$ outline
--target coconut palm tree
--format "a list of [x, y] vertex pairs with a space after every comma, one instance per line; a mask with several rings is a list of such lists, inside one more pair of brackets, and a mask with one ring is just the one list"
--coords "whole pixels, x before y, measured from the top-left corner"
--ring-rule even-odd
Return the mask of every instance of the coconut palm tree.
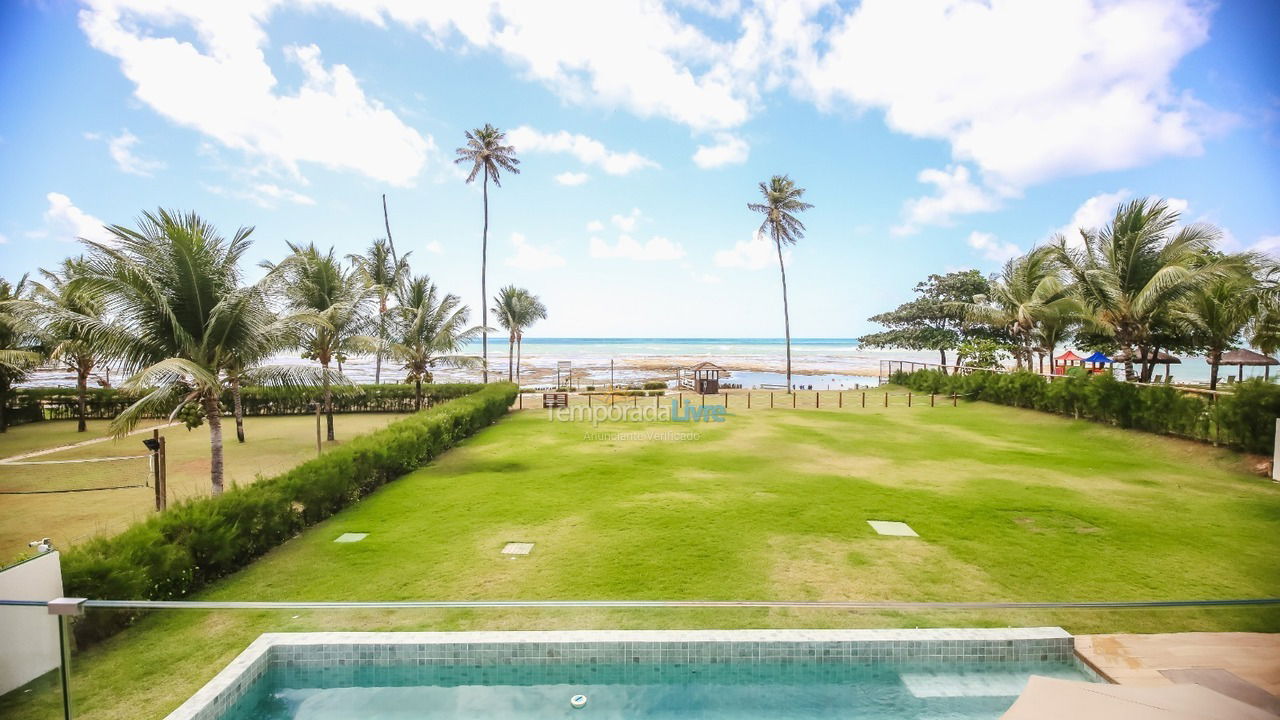
[[[117, 437], [128, 432], [141, 418], [160, 411], [175, 413], [189, 403], [198, 403], [209, 425], [212, 493], [223, 492], [223, 445], [220, 400], [224, 387], [222, 371], [236, 355], [247, 356], [278, 321], [266, 303], [266, 287], [273, 279], [272, 272], [255, 284], [241, 287], [238, 263], [249, 247], [252, 228], [240, 227], [228, 241], [200, 215], [163, 210], [143, 213], [132, 228], [114, 224], [105, 228], [113, 237], [110, 243], [82, 240], [90, 249], [82, 268], [68, 283], [71, 292], [84, 292], [103, 303], [104, 315], [114, 321], [83, 315], [76, 320], [85, 341], [119, 362], [132, 375], [121, 387], [146, 393], [112, 421], [111, 428]], [[246, 376], [255, 384], [314, 386], [314, 375], [295, 368], [256, 368]]]
[[487, 297], [486, 279], [487, 275], [487, 237], [489, 224], [487, 186], [491, 179], [496, 187], [501, 187], [500, 174], [503, 170], [519, 175], [519, 161], [515, 156], [516, 148], [505, 144], [506, 134], [490, 124], [465, 133], [467, 141], [466, 145], [456, 149], [457, 157], [454, 162], [460, 164], [470, 163], [472, 167], [465, 182], [470, 183], [482, 173], [484, 220], [482, 235], [482, 272], [481, 283], [482, 313], [482, 341], [483, 381], [488, 383], [487, 342], [488, 329], [487, 306], [482, 300]]
[[0, 434], [7, 431], [6, 407], [13, 385], [25, 378], [27, 374], [39, 364], [43, 357], [40, 329], [31, 317], [29, 302], [31, 287], [27, 275], [23, 275], [15, 284], [0, 277]]
[[[332, 248], [322, 253], [312, 242], [304, 246], [288, 243], [291, 255], [278, 265], [263, 263], [268, 270], [280, 273], [280, 281], [274, 286], [291, 311], [309, 320], [299, 324], [295, 345], [303, 350], [303, 358], [317, 360], [321, 367], [320, 374], [328, 442], [336, 440], [333, 413], [333, 383], [349, 384], [340, 371], [348, 353], [376, 351], [377, 340], [363, 333], [369, 325], [365, 306], [373, 294], [358, 273], [347, 269], [337, 260]], [[339, 366], [336, 373], [329, 368], [335, 363]]]
[[508, 357], [509, 361], [508, 382], [519, 382], [519, 362], [516, 347], [522, 340], [524, 330], [538, 320], [546, 318], [547, 312], [544, 304], [526, 289], [508, 286], [501, 289], [494, 299], [493, 313], [497, 316], [499, 325], [508, 331], [509, 349]]
[[786, 345], [786, 371], [788, 393], [792, 387], [792, 374], [788, 301], [785, 268], [782, 249], [784, 245], [793, 245], [804, 236], [805, 226], [795, 215], [814, 206], [801, 200], [805, 190], [799, 187], [786, 175], [774, 175], [768, 183], [758, 183], [763, 202], [747, 204], [748, 209], [761, 213], [765, 216], [758, 232], [769, 236], [775, 244], [781, 273]]
[[1093, 325], [1105, 331], [1127, 352], [1125, 371], [1127, 381], [1135, 379], [1132, 358], [1154, 356], [1155, 348], [1151, 345], [1153, 328], [1175, 302], [1223, 275], [1234, 261], [1205, 258], [1222, 234], [1212, 225], [1196, 223], [1179, 228], [1179, 214], [1168, 207], [1166, 201], [1143, 198], [1119, 205], [1110, 222], [1098, 231], [1081, 229], [1082, 245], [1072, 247], [1059, 235], [1052, 244], [1055, 254], [1073, 281], [1073, 291]]
[[86, 316], [106, 325], [111, 322], [105, 317], [105, 300], [71, 284], [75, 277], [85, 272], [85, 261], [83, 257], [64, 259], [56, 271], [40, 270], [44, 281], [34, 283], [34, 297], [33, 314], [42, 321], [49, 345], [49, 358], [76, 375], [78, 432], [87, 432], [87, 397], [88, 381], [93, 371], [107, 360], [100, 348], [95, 345], [82, 329], [79, 319]]
[[375, 384], [379, 384], [383, 357], [386, 351], [388, 300], [393, 298], [396, 290], [409, 272], [408, 258], [411, 252], [397, 258], [387, 239], [375, 239], [363, 255], [350, 254], [346, 257], [353, 265], [357, 273], [366, 285], [376, 296], [378, 303], [378, 316], [376, 321], [378, 345], [375, 355]]
[[1261, 309], [1261, 299], [1256, 279], [1248, 272], [1242, 271], [1225, 275], [1195, 289], [1173, 305], [1170, 312], [1172, 324], [1195, 344], [1206, 351], [1211, 369], [1209, 389], [1214, 391], [1218, 383], [1219, 366], [1224, 352], [1238, 346], [1245, 332], [1256, 319]]
[[393, 325], [393, 334], [389, 349], [389, 356], [402, 363], [408, 377], [415, 385], [415, 410], [421, 409], [423, 396], [422, 383], [432, 381], [432, 369], [439, 367], [474, 367], [482, 362], [481, 358], [459, 354], [463, 347], [484, 330], [478, 326], [468, 326], [469, 310], [455, 294], [440, 295], [434, 283], [426, 276], [422, 275], [407, 280], [397, 291], [396, 321]]
[[[1052, 249], [1040, 246], [1025, 255], [1007, 261], [998, 276], [994, 278], [988, 295], [975, 297], [972, 303], [958, 303], [965, 311], [970, 321], [985, 323], [1000, 329], [1007, 333], [1014, 343], [1014, 356], [1018, 368], [1033, 368], [1032, 355], [1038, 340], [1057, 339], [1044, 337], [1040, 327], [1046, 323], [1060, 323], [1075, 310], [1076, 304], [1063, 280]], [[1049, 335], [1059, 335], [1061, 331], [1054, 329]]]

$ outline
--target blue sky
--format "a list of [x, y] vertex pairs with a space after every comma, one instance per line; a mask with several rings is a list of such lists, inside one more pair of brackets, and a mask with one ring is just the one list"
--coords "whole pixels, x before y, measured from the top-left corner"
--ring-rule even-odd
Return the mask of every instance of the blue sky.
[[94, 236], [103, 222], [129, 224], [139, 211], [160, 206], [198, 210], [229, 234], [238, 225], [256, 225], [251, 261], [281, 259], [287, 239], [356, 252], [383, 233], [380, 196], [387, 193], [396, 245], [444, 289], [461, 295], [479, 313], [481, 197], [451, 162], [466, 129], [490, 122], [509, 131], [524, 170], [491, 192], [489, 291], [512, 282], [542, 295], [551, 315], [534, 333], [549, 336], [781, 336], [777, 256], [752, 235], [759, 221], [745, 207], [771, 173], [788, 173], [808, 190], [807, 236], [786, 258], [795, 337], [849, 337], [872, 329], [865, 319], [908, 298], [912, 285], [930, 273], [974, 266], [986, 272], [1059, 230], [1100, 223], [1121, 199], [1144, 195], [1171, 197], [1187, 218], [1220, 225], [1228, 248], [1280, 252], [1280, 8], [1268, 0], [1205, 3], [1173, 0], [1019, 2], [991, 0], [737, 2], [417, 3], [392, 0], [289, 0], [201, 3], [172, 0], [104, 0], [83, 5], [53, 1], [0, 3], [0, 273], [11, 278], [79, 251], [75, 236]]

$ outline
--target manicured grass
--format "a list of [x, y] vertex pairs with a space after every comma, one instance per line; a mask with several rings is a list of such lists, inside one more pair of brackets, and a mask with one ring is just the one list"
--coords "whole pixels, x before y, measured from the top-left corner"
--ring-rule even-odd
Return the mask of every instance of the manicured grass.
[[[33, 451], [64, 446], [90, 440], [107, 437], [109, 420], [88, 420], [86, 432], [82, 433], [77, 431], [77, 423], [73, 420], [58, 420], [35, 423], [31, 423], [10, 427], [4, 433], [0, 433], [0, 459]], [[138, 427], [147, 427], [164, 422], [159, 420], [145, 420]]]
[[[28, 551], [28, 540], [50, 536], [58, 547], [68, 547], [98, 534], [117, 532], [154, 511], [154, 489], [144, 486], [110, 490], [46, 494], [0, 494], [0, 566]], [[268, 477], [284, 471], [315, 455], [315, 419], [305, 415], [280, 417], [249, 417], [245, 421], [247, 443], [236, 443], [233, 422], [224, 424], [225, 482], [251, 484], [259, 475]], [[0, 465], [0, 490], [25, 490], [144, 485], [150, 470], [146, 457], [137, 460], [51, 465]], [[209, 435], [205, 426], [189, 431], [179, 425], [165, 430], [170, 503], [209, 492]], [[58, 446], [102, 436], [106, 422], [91, 423], [91, 432], [75, 433], [75, 421], [54, 421], [20, 426], [1, 436], [0, 448], [24, 446], [28, 449]], [[30, 458], [33, 462], [147, 454], [141, 440], [150, 434], [141, 434]], [[404, 415], [351, 413], [335, 417], [339, 441], [381, 427]], [[16, 450], [4, 456], [27, 451]]]
[[[551, 423], [540, 409], [513, 414], [423, 469], [392, 483], [199, 596], [219, 600], [598, 599], [1015, 601], [1234, 598], [1280, 595], [1280, 559], [1272, 546], [1280, 526], [1280, 487], [1243, 471], [1243, 458], [1205, 446], [993, 405], [963, 403], [960, 407], [740, 412], [721, 425]], [[1280, 630], [1280, 614], [1273, 610], [866, 612], [736, 609], [479, 611], [239, 612], [162, 612], [77, 657], [76, 667], [79, 718], [162, 716], [186, 698], [261, 632], [311, 630], [947, 626], [1060, 624], [1072, 631]], [[21, 719], [50, 717], [57, 708], [56, 687], [48, 680], [0, 701], [0, 715]], [[877, 537], [867, 519], [907, 521], [921, 538]], [[619, 438], [616, 433], [695, 432], [698, 438], [684, 441]], [[534, 541], [533, 554], [513, 559], [498, 552], [506, 541]], [[371, 533], [362, 543], [334, 544], [342, 532]]]

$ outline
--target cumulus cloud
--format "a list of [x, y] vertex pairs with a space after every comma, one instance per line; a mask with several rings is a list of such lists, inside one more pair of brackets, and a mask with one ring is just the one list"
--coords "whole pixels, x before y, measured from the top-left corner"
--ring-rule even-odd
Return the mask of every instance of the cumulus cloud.
[[[247, 6], [237, 3], [188, 3], [177, 0], [92, 0], [80, 14], [80, 25], [93, 47], [117, 59], [124, 74], [135, 86], [134, 97], [167, 119], [198, 131], [224, 145], [278, 165], [298, 175], [301, 163], [312, 163], [338, 170], [352, 170], [390, 184], [407, 185], [418, 175], [433, 144], [377, 100], [367, 97], [351, 69], [341, 64], [325, 65], [316, 45], [286, 45], [282, 56], [301, 72], [302, 84], [295, 92], [282, 92], [264, 53], [270, 46], [263, 25], [274, 5]], [[198, 46], [180, 36], [177, 31], [189, 28], [199, 40]]]
[[[750, 240], [736, 242], [733, 248], [721, 250], [714, 253], [713, 261], [716, 266], [724, 268], [735, 268], [751, 270], [758, 270], [776, 265], [777, 261], [777, 253], [774, 243], [766, 236], [757, 230]], [[784, 253], [784, 260], [789, 259], [791, 253], [788, 251]]]
[[[140, 139], [126, 128], [119, 134], [106, 139], [109, 154], [119, 170], [126, 173], [150, 178], [156, 171], [166, 168], [165, 162], [142, 157], [136, 154], [134, 150], [141, 143]], [[85, 138], [98, 141], [102, 137], [95, 133], [86, 133]]]
[[729, 133], [718, 133], [715, 137], [715, 144], [709, 145], [699, 145], [692, 158], [695, 164], [699, 167], [705, 169], [744, 163], [748, 158], [750, 149], [747, 142]]
[[601, 232], [604, 228], [604, 224], [598, 220], [594, 220], [587, 223], [586, 228], [589, 232]]
[[506, 259], [506, 265], [525, 270], [543, 270], [558, 267], [565, 265], [566, 260], [549, 247], [539, 246], [529, 242], [523, 234], [514, 231], [511, 235], [511, 242], [515, 249], [515, 253]]
[[914, 136], [948, 141], [955, 160], [972, 162], [993, 184], [1022, 187], [1057, 177], [1133, 167], [1162, 156], [1200, 154], [1204, 137], [1232, 121], [1172, 86], [1171, 75], [1181, 58], [1208, 39], [1210, 5], [1192, 0], [1131, 1], [1062, 0], [1048, 4], [976, 0], [929, 0], [907, 3], [890, 0], [865, 0], [841, 19], [826, 37], [829, 50], [798, 76], [805, 92], [827, 107], [843, 103], [883, 110], [888, 127]]
[[917, 177], [920, 182], [934, 185], [937, 191], [934, 195], [910, 199], [905, 203], [903, 211], [904, 221], [892, 229], [893, 234], [906, 235], [917, 233], [922, 225], [951, 225], [955, 215], [996, 210], [1000, 205], [1000, 200], [994, 192], [973, 182], [969, 169], [962, 165], [954, 165], [943, 170], [929, 169], [921, 171]]
[[229, 188], [218, 185], [209, 185], [205, 186], [208, 191], [221, 196], [246, 200], [264, 209], [274, 209], [282, 202], [294, 204], [311, 206], [317, 204], [314, 199], [302, 193], [271, 183], [257, 182], [242, 188]]
[[980, 252], [986, 259], [998, 262], [1003, 262], [1023, 254], [1021, 249], [1014, 243], [1000, 242], [994, 234], [984, 232], [972, 231], [966, 240], [970, 247]]
[[1280, 256], [1280, 234], [1275, 235], [1264, 236], [1251, 246], [1250, 250], [1275, 256]]
[[617, 242], [612, 245], [598, 237], [592, 237], [589, 241], [589, 255], [594, 258], [618, 258], [642, 261], [657, 261], [676, 260], [684, 257], [686, 253], [681, 244], [660, 236], [654, 236], [642, 244], [628, 235], [624, 234], [619, 236]]
[[6, 244], [9, 242], [7, 236], [3, 235], [5, 234], [0, 233], [0, 245]]
[[586, 173], [570, 172], [564, 172], [556, 175], [554, 179], [558, 184], [566, 186], [576, 186], [584, 183], [590, 178]]
[[627, 233], [634, 231], [642, 215], [641, 211], [637, 208], [633, 208], [627, 215], [615, 214], [611, 217], [611, 223], [621, 231]]
[[612, 151], [599, 141], [581, 134], [572, 134], [563, 130], [553, 133], [543, 133], [528, 126], [519, 126], [507, 134], [508, 141], [519, 152], [546, 153], [563, 153], [571, 155], [584, 164], [597, 166], [607, 173], [614, 175], [625, 175], [640, 169], [659, 166], [655, 162], [633, 151], [623, 152]]
[[426, 251], [433, 254], [444, 254], [444, 249], [442, 245], [439, 241], [434, 240], [429, 242], [424, 246]]
[[80, 239], [84, 239], [99, 242], [110, 242], [113, 236], [104, 229], [106, 223], [76, 206], [67, 195], [50, 191], [46, 196], [48, 206], [44, 214], [44, 219], [48, 233], [57, 240], [71, 242]]

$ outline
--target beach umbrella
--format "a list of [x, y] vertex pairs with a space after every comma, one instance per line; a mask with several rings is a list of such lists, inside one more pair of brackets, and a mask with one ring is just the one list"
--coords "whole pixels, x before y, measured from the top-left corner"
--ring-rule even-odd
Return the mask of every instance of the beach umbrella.
[[[1132, 360], [1130, 354], [1127, 350], [1122, 350], [1113, 356], [1113, 361], [1117, 363], [1131, 362], [1138, 363], [1145, 363], [1148, 357], [1150, 357], [1149, 352], [1145, 353], [1137, 352], [1132, 354]], [[1181, 364], [1182, 360], [1164, 351], [1159, 351], [1154, 357], [1154, 364], [1161, 364], [1165, 365], [1165, 375], [1170, 376], [1171, 364]]]
[[1083, 360], [1084, 362], [1091, 363], [1110, 363], [1113, 361], [1100, 351], [1096, 351], [1091, 355]]
[[1181, 684], [1153, 687], [1134, 687], [1064, 680], [1032, 675], [1024, 692], [1000, 720], [1275, 720], [1275, 716], [1263, 710], [1196, 684]]
[[1223, 353], [1219, 365], [1238, 365], [1238, 375], [1243, 381], [1243, 366], [1264, 366], [1264, 377], [1269, 379], [1269, 366], [1280, 364], [1276, 359], [1248, 349], [1239, 349]]

